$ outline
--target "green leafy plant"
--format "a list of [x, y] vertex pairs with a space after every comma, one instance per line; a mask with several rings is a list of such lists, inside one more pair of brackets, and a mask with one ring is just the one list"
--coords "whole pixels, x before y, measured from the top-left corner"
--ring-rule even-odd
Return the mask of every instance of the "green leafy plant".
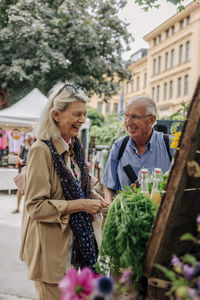
[[142, 290], [141, 283], [141, 277], [143, 273], [143, 267], [146, 251], [146, 245], [155, 217], [157, 210], [157, 205], [151, 201], [152, 200], [139, 192], [134, 194], [130, 187], [126, 187], [126, 189], [120, 192], [115, 198], [109, 210], [104, 229], [102, 243], [99, 254], [99, 259], [97, 265], [97, 271], [99, 271], [106, 274], [110, 269], [115, 276], [119, 276], [124, 268], [131, 266], [133, 271], [132, 282], [133, 286], [138, 293]]
[[91, 123], [91, 127], [94, 126], [98, 126], [98, 127], [102, 126], [102, 125], [104, 122], [104, 117], [102, 113], [98, 111], [98, 109], [93, 108], [89, 106], [87, 108], [87, 117], [90, 119]]
[[190, 103], [187, 103], [183, 101], [183, 102], [180, 103], [181, 107], [176, 113], [172, 114], [169, 118], [172, 120], [179, 118], [177, 119], [181, 120], [185, 120], [187, 115], [187, 113]]
[[130, 33], [128, 33], [126, 22], [121, 21], [118, 15], [119, 10], [126, 5], [126, 1], [117, 0], [105, 1], [73, 0], [69, 1], [65, 0], [0, 0], [0, 42], [1, 46], [0, 65], [0, 76], [1, 88], [5, 89], [8, 95], [8, 105], [18, 100], [37, 86], [45, 95], [58, 80], [67, 79], [71, 79], [77, 84], [84, 87], [90, 94], [94, 93], [107, 99], [116, 93], [116, 77], [119, 81], [125, 78], [129, 78], [129, 72], [123, 61], [122, 55], [123, 51], [129, 50], [129, 43], [133, 40]]
[[[164, 273], [167, 278], [171, 281], [172, 285], [170, 289], [166, 294], [171, 299], [196, 300], [200, 300], [200, 263], [195, 256], [189, 253], [187, 253], [180, 257], [180, 258], [174, 255], [171, 261], [172, 269], [167, 268], [164, 266], [157, 264], [156, 263], [156, 267]], [[200, 214], [197, 218], [197, 231], [198, 233], [197, 238], [190, 233], [186, 233], [181, 237], [180, 241], [191, 241], [195, 244], [200, 244]]]
[[96, 145], [107, 145], [109, 148], [109, 150], [112, 146], [115, 140], [116, 140], [124, 135], [126, 135], [126, 130], [123, 122], [118, 121], [108, 124], [106, 124], [101, 127], [93, 126], [90, 131], [90, 136], [95, 136], [96, 138], [96, 142], [95, 140]]

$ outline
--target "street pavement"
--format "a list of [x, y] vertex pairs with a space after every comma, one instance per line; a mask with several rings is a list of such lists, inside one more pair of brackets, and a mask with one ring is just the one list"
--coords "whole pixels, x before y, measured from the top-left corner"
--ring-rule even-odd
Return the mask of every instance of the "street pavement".
[[9, 196], [7, 191], [0, 191], [0, 300], [36, 300], [36, 296], [33, 281], [28, 280], [26, 265], [19, 259], [20, 241], [20, 230], [22, 215], [23, 199], [21, 205], [21, 212], [16, 214], [12, 214], [12, 210], [16, 209], [16, 192], [13, 191]]

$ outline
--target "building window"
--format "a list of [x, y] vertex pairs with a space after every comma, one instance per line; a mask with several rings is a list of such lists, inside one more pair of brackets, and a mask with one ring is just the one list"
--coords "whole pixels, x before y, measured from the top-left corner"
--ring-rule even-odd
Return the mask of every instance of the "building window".
[[126, 94], [128, 94], [129, 90], [129, 83], [127, 81], [126, 86]]
[[184, 95], [187, 95], [188, 94], [189, 86], [189, 76], [187, 75], [185, 75], [184, 82]]
[[110, 113], [110, 103], [108, 101], [106, 104], [106, 112], [107, 114]]
[[160, 34], [158, 37], [159, 42], [163, 41], [162, 40], [162, 36]]
[[173, 48], [171, 51], [171, 67], [175, 66], [174, 65], [175, 52]]
[[183, 63], [183, 45], [180, 45], [179, 50], [179, 64]]
[[155, 47], [156, 44], [156, 39], [155, 37], [153, 41]]
[[153, 62], [153, 75], [156, 74], [156, 59], [154, 57]]
[[162, 72], [161, 71], [161, 56], [159, 56], [158, 59], [158, 73]]
[[184, 20], [182, 20], [179, 22], [179, 26], [180, 30], [184, 28]]
[[190, 16], [187, 16], [186, 22], [188, 26], [190, 23]]
[[172, 36], [175, 32], [175, 27], [173, 26], [172, 25], [171, 30]]
[[97, 105], [99, 111], [102, 112], [102, 109], [103, 105], [102, 101], [99, 101]]
[[113, 108], [113, 113], [118, 113], [118, 103], [114, 103]]
[[167, 100], [167, 83], [164, 83], [164, 100]]
[[138, 75], [137, 80], [137, 90], [141, 89], [140, 88], [140, 77]]
[[181, 95], [181, 90], [182, 86], [181, 88], [182, 84], [182, 80], [180, 76], [178, 79], [178, 85], [177, 96], [180, 97]]
[[167, 39], [169, 36], [169, 30], [168, 28], [165, 32], [166, 36]]
[[186, 44], [186, 61], [190, 59], [190, 42], [189, 40]]
[[131, 92], [135, 91], [134, 90], [134, 80], [131, 80]]
[[173, 81], [170, 81], [169, 86], [169, 98], [171, 99], [173, 96]]
[[157, 103], [160, 99], [160, 86], [158, 84], [157, 89], [157, 98], [156, 96]]
[[169, 58], [168, 51], [165, 55], [165, 70], [168, 69], [168, 56]]
[[144, 73], [144, 89], [147, 85], [147, 73]]
[[155, 87], [153, 87], [152, 90], [152, 100], [155, 101]]

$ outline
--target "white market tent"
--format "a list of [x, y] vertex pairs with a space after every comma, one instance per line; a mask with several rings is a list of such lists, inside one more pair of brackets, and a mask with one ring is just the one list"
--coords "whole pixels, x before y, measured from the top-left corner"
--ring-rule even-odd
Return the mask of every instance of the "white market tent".
[[[44, 95], [36, 88], [35, 88], [23, 98], [16, 103], [10, 107], [2, 110], [0, 110], [0, 126], [27, 127], [35, 127], [35, 126], [41, 115], [43, 110], [46, 105], [48, 101], [48, 98]], [[82, 125], [81, 130], [90, 128], [90, 120], [87, 118], [86, 122]]]
[[[0, 127], [13, 127], [34, 128], [41, 115], [44, 108], [48, 102], [48, 98], [44, 95], [36, 88], [35, 88], [23, 98], [16, 103], [10, 107], [5, 109], [0, 110]], [[16, 186], [13, 180], [13, 176], [17, 175], [17, 170], [9, 168], [9, 169], [4, 168], [0, 169], [0, 190], [9, 190], [9, 193], [12, 189], [16, 189]], [[86, 122], [82, 125], [81, 129], [82, 133], [81, 140], [83, 138], [86, 155], [87, 158], [88, 154], [88, 145], [90, 121], [87, 117]], [[2, 177], [4, 179], [2, 182]]]
[[35, 88], [23, 98], [16, 103], [10, 107], [2, 110], [0, 110], [0, 126], [13, 126], [34, 127], [40, 117], [42, 112], [48, 101], [48, 98], [44, 95], [36, 88]]

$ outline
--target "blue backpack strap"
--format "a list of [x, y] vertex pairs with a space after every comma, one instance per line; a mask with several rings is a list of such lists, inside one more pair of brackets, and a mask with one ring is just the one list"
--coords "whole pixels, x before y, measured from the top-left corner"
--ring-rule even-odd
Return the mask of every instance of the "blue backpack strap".
[[170, 161], [171, 163], [172, 158], [169, 147], [169, 135], [165, 134], [163, 134], [163, 137], [165, 144], [168, 154]]
[[128, 134], [127, 137], [126, 135], [121, 145], [118, 156], [118, 160], [120, 160], [123, 154], [129, 139], [130, 138]]
[[[127, 165], [122, 168], [131, 182], [132, 183], [134, 183], [137, 179], [137, 175], [136, 175], [134, 170], [130, 164]], [[120, 160], [124, 152], [130, 137], [128, 134], [124, 139], [121, 145], [118, 156], [118, 160]]]

